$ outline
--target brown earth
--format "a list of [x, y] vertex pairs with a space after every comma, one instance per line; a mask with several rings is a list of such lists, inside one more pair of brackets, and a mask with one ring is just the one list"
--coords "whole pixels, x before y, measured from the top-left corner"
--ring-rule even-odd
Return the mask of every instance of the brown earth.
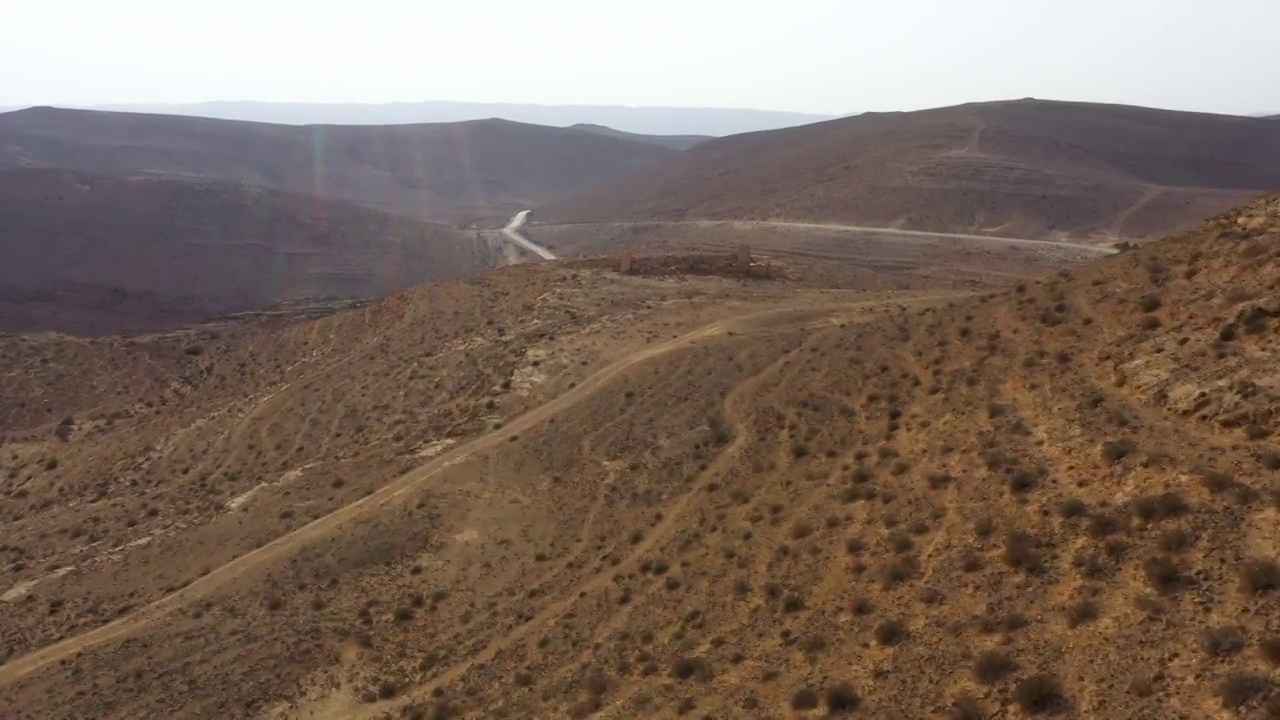
[[65, 170], [0, 170], [0, 214], [4, 219], [0, 242], [0, 332], [51, 330], [87, 335], [153, 330], [302, 299], [380, 298], [424, 282], [464, 277], [501, 263], [494, 239], [353, 204], [244, 185], [155, 178], [115, 178]]
[[494, 120], [453, 123], [377, 126], [293, 126], [187, 117], [42, 108], [0, 114], [0, 169], [50, 167], [114, 175], [163, 175], [242, 183], [351, 201], [428, 220], [452, 223], [475, 217], [509, 214], [597, 185], [674, 154], [674, 150], [656, 144], [567, 128], [555, 128]]
[[553, 203], [535, 213], [533, 218], [547, 223], [703, 219], [803, 220], [1020, 237], [1149, 238], [1193, 227], [1205, 217], [1280, 188], [1280, 127], [1263, 119], [1158, 110], [1123, 106], [1023, 100], [965, 105], [910, 113], [874, 113], [794, 128], [715, 139], [614, 183]]
[[[964, 281], [851, 264], [844, 290], [798, 255], [786, 258], [787, 278], [631, 277], [575, 262], [510, 268], [481, 279], [423, 287], [368, 307], [304, 322], [270, 319], [126, 341], [28, 337], [0, 341], [0, 389], [7, 432], [0, 450], [5, 572], [0, 589], [0, 703], [12, 717], [392, 718], [941, 717], [1273, 718], [1280, 710], [1280, 452], [1272, 442], [1280, 387], [1272, 362], [1280, 340], [1280, 198], [1217, 219], [1194, 233], [1094, 261], [1036, 259], [1059, 268], [1044, 279], [993, 289], [1002, 276]], [[943, 268], [960, 261], [939, 244], [932, 261]]]

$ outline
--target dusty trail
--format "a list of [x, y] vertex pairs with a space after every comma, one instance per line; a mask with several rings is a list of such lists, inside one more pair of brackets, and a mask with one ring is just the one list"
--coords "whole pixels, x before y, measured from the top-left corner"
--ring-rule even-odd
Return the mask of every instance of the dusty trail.
[[690, 225], [694, 226], [769, 227], [819, 230], [886, 235], [905, 240], [921, 239], [932, 240], [955, 240], [1019, 246], [1034, 248], [1064, 248], [1100, 255], [1110, 255], [1119, 251], [1110, 246], [1059, 241], [958, 233], [912, 230], [830, 223], [751, 220], [689, 220], [685, 221], [654, 221], [550, 224], [539, 226], [545, 228], [564, 227], [576, 225], [604, 227], [661, 226]]
[[786, 366], [800, 353], [807, 348], [814, 337], [833, 330], [832, 326], [814, 328], [811, 322], [802, 326], [815, 332], [797, 347], [733, 388], [724, 401], [725, 417], [734, 430], [734, 438], [698, 476], [685, 493], [674, 499], [670, 507], [664, 510], [663, 519], [649, 531], [641, 542], [634, 545], [619, 565], [590, 575], [564, 592], [530, 620], [504, 635], [494, 638], [479, 652], [446, 669], [426, 683], [399, 697], [394, 702], [363, 708], [361, 712], [346, 717], [350, 720], [365, 720], [389, 715], [413, 702], [430, 697], [433, 690], [453, 683], [475, 667], [492, 661], [507, 649], [561, 618], [583, 597], [607, 587], [617, 573], [634, 568], [640, 561], [674, 532], [691, 503], [705, 492], [707, 485], [727, 472], [746, 443], [753, 439], [746, 424], [743, 403], [770, 377]]
[[421, 484], [472, 455], [505, 443], [511, 435], [528, 431], [578, 403], [630, 368], [653, 358], [729, 332], [745, 333], [790, 325], [804, 327], [828, 324], [845, 313], [892, 304], [931, 302], [958, 297], [960, 292], [933, 295], [841, 303], [825, 307], [797, 306], [770, 309], [722, 319], [665, 342], [647, 347], [613, 362], [567, 392], [513, 420], [502, 427], [457, 446], [367, 496], [276, 539], [221, 566], [179, 590], [110, 623], [22, 656], [0, 666], [0, 686], [8, 685], [47, 666], [107, 642], [131, 636], [156, 621], [211, 594], [249, 572], [286, 556], [303, 547], [332, 533], [345, 523], [354, 520], [417, 489]]
[[1121, 239], [1124, 226], [1131, 217], [1157, 197], [1164, 193], [1167, 188], [1156, 186], [1150, 186], [1144, 194], [1131, 206], [1117, 217], [1110, 230], [1110, 236]]

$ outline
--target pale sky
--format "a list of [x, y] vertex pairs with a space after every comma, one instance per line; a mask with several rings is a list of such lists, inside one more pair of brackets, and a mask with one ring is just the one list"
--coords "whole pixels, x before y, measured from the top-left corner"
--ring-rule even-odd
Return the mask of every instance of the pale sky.
[[970, 101], [1029, 97], [1110, 102], [1229, 113], [1280, 112], [1280, 0], [633, 0], [215, 0], [0, 0], [0, 104], [86, 104], [242, 100], [297, 102], [377, 102], [430, 100], [741, 107], [830, 113], [918, 109]]

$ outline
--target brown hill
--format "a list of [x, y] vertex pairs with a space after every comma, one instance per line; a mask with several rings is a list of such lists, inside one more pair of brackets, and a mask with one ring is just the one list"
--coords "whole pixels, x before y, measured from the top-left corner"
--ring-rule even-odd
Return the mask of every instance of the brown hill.
[[[1213, 220], [1197, 231], [996, 291], [837, 292], [815, 286], [798, 263], [786, 280], [623, 276], [583, 262], [516, 267], [485, 278], [420, 288], [366, 308], [299, 324], [263, 324], [133, 342], [10, 337], [0, 342], [0, 388], [6, 432], [0, 452], [5, 585], [0, 587], [0, 697], [11, 717], [445, 718], [878, 717], [1274, 718], [1280, 710], [1280, 450], [1274, 438], [1280, 397], [1273, 359], [1280, 346], [1280, 197]], [[125, 375], [93, 381], [92, 363]]]
[[154, 178], [125, 179], [60, 170], [0, 170], [0, 254], [0, 331], [58, 330], [82, 335], [147, 330], [298, 300], [382, 297], [421, 282], [462, 277], [492, 265], [497, 259], [485, 242], [468, 233], [352, 204], [243, 185]]
[[550, 223], [591, 221], [717, 219], [803, 220], [1012, 236], [1151, 237], [1179, 229], [1280, 186], [1280, 128], [1262, 119], [1157, 110], [1122, 106], [1025, 100], [967, 105], [910, 113], [873, 113], [801, 127], [713, 140], [616, 183], [552, 204], [536, 213], [535, 219]]
[[570, 129], [599, 134], [606, 136], [661, 146], [675, 150], [684, 150], [711, 139], [713, 136], [701, 135], [644, 135], [626, 132], [600, 125], [587, 123], [574, 124]]
[[0, 168], [54, 167], [106, 174], [159, 174], [244, 183], [359, 202], [382, 209], [435, 221], [454, 221], [529, 208], [623, 175], [674, 153], [669, 148], [582, 131], [493, 120], [456, 123], [378, 126], [294, 126], [187, 117], [40, 108], [0, 114]]

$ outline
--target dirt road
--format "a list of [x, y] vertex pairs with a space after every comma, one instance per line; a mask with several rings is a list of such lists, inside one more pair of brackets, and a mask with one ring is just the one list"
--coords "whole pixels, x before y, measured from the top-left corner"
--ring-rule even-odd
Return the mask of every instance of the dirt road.
[[573, 225], [585, 225], [602, 227], [655, 226], [689, 225], [694, 226], [725, 226], [794, 228], [883, 235], [891, 236], [905, 240], [920, 239], [936, 240], [943, 239], [1032, 247], [1045, 247], [1066, 248], [1099, 255], [1109, 255], [1118, 252], [1114, 247], [1058, 241], [1003, 237], [997, 236], [912, 230], [839, 224], [780, 221], [727, 220], [690, 220], [686, 221], [650, 221], [605, 223], [551, 224], [537, 226], [545, 228], [563, 227]]
[[558, 257], [545, 248], [530, 241], [519, 233], [519, 229], [524, 225], [531, 210], [525, 210], [514, 215], [508, 223], [501, 231], [502, 235], [507, 239], [518, 246], [533, 253], [546, 260], [553, 260]]

